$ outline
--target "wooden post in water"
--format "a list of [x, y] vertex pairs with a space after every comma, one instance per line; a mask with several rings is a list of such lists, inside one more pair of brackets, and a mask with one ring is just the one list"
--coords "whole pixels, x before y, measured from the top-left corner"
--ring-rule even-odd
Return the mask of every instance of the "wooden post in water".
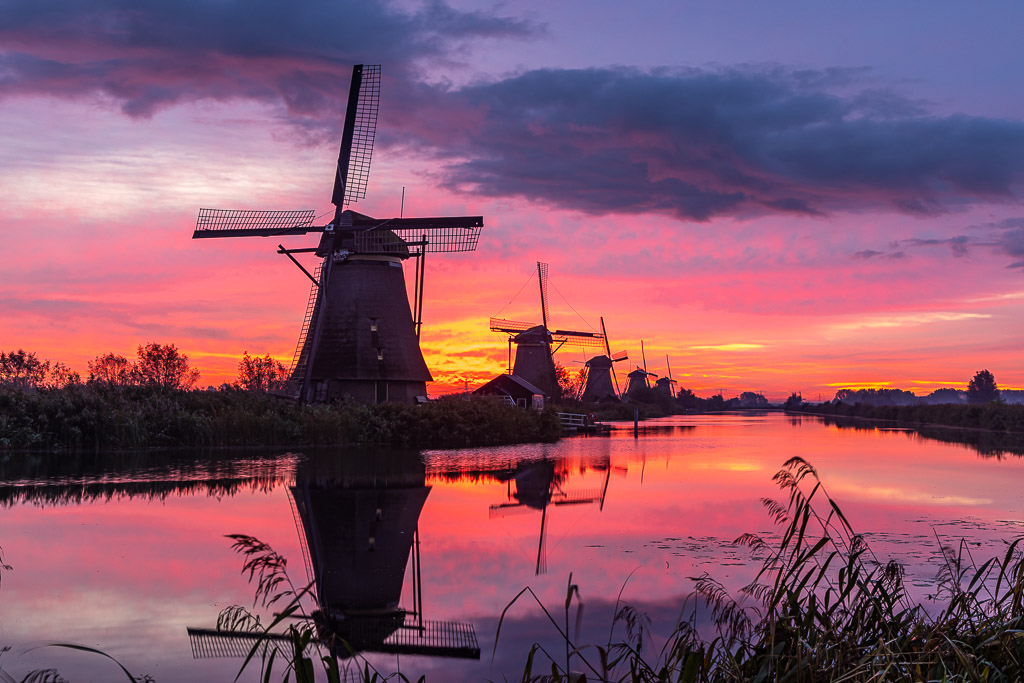
[[639, 409], [634, 407], [634, 439], [638, 438]]

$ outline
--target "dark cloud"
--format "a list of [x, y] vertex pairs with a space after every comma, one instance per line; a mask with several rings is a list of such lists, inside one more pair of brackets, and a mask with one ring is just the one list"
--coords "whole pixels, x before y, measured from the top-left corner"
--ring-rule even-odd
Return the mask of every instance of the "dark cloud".
[[445, 181], [449, 187], [490, 196], [523, 196], [549, 205], [596, 214], [658, 212], [698, 221], [724, 215], [740, 217], [764, 213], [823, 214], [844, 210], [893, 209], [904, 213], [928, 215], [979, 202], [1016, 201], [1024, 173], [1024, 123], [964, 116], [930, 117], [922, 114], [922, 105], [891, 94], [831, 95], [827, 73], [815, 80], [782, 70], [665, 70], [591, 69], [534, 71], [448, 93], [448, 106], [463, 113], [451, 127], [429, 116], [430, 130], [410, 120], [406, 132], [422, 144], [435, 144], [441, 153], [458, 157], [448, 165]]
[[523, 197], [540, 204], [597, 215], [659, 213], [687, 220], [781, 214], [818, 216], [842, 211], [891, 210], [918, 215], [932, 215], [979, 203], [1018, 201], [1024, 170], [1023, 122], [966, 116], [931, 116], [926, 104], [887, 89], [861, 88], [863, 69], [792, 70], [748, 67], [718, 70], [597, 68], [535, 70], [458, 88], [438, 83], [436, 67], [425, 80], [426, 65], [447, 65], [477, 39], [536, 37], [544, 28], [519, 19], [459, 10], [437, 0], [408, 13], [382, 2], [346, 3], [318, 0], [289, 5], [270, 0], [153, 0], [142, 4], [128, 0], [10, 0], [0, 10], [0, 96], [107, 97], [132, 117], [146, 117], [172, 104], [200, 100], [251, 100], [277, 105], [293, 129], [311, 140], [336, 137], [352, 62], [386, 64], [379, 143], [435, 153], [441, 163], [440, 180], [446, 187], [491, 197]]
[[964, 257], [969, 255], [969, 246], [972, 244], [977, 244], [977, 240], [965, 235], [960, 235], [949, 238], [940, 239], [932, 238], [925, 239], [917, 238], [902, 240], [899, 244], [910, 247], [945, 246], [949, 246], [954, 257]]
[[858, 259], [867, 260], [877, 256], [883, 255], [885, 253], [879, 251], [867, 249], [853, 253], [853, 257]]
[[241, 98], [284, 104], [290, 116], [334, 119], [341, 115], [352, 63], [387, 63], [389, 77], [400, 80], [415, 72], [417, 59], [443, 58], [465, 41], [481, 38], [529, 36], [542, 30], [527, 22], [484, 13], [456, 10], [440, 0], [433, 0], [414, 13], [403, 13], [381, 2], [346, 3], [328, 0], [283, 3], [272, 0], [149, 0], [143, 4], [129, 0], [97, 0], [83, 3], [72, 0], [12, 0], [0, 7], [0, 96], [36, 94], [64, 97], [101, 96], [111, 98], [131, 117], [147, 117], [170, 104], [203, 99], [227, 100]]

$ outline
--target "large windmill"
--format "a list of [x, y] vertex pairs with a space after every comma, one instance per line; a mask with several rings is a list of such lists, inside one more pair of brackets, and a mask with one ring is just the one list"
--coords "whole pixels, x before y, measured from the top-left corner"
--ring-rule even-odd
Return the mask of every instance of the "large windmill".
[[537, 268], [541, 306], [542, 324], [515, 321], [491, 317], [489, 330], [508, 334], [510, 355], [512, 343], [516, 344], [516, 358], [512, 374], [543, 390], [547, 396], [557, 396], [558, 384], [553, 358], [554, 353], [563, 345], [604, 348], [604, 335], [600, 333], [555, 329], [549, 329], [548, 300], [548, 265], [537, 261]]
[[614, 364], [629, 359], [626, 350], [611, 354], [610, 345], [603, 318], [601, 316], [601, 327], [605, 345], [606, 355], [598, 355], [587, 360], [584, 366], [585, 380], [584, 388], [581, 398], [581, 402], [596, 402], [619, 398], [619, 394], [617, 378], [614, 374]]
[[[317, 247], [287, 249], [279, 244], [277, 252], [288, 256], [313, 283], [292, 366], [292, 394], [305, 401], [324, 401], [350, 396], [363, 402], [410, 402], [426, 395], [426, 383], [432, 379], [419, 347], [426, 253], [474, 251], [484, 222], [482, 216], [473, 216], [378, 219], [343, 208], [365, 196], [379, 107], [380, 66], [354, 66], [333, 192], [334, 219], [326, 225], [314, 225], [314, 211], [261, 211], [201, 209], [193, 238], [208, 238], [253, 236], [266, 237], [322, 233]], [[410, 307], [402, 262], [411, 257], [416, 259], [414, 299]], [[322, 261], [312, 274], [294, 258], [295, 253], [315, 253]]]

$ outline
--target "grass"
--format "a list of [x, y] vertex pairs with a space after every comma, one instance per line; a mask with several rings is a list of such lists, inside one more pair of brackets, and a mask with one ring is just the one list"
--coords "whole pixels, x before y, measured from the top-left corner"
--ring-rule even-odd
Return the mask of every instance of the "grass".
[[[930, 613], [907, 594], [900, 564], [880, 561], [826, 490], [811, 464], [793, 457], [773, 478], [785, 498], [761, 502], [782, 533], [773, 545], [750, 533], [735, 540], [762, 558], [762, 565], [754, 580], [734, 596], [710, 574], [691, 577], [695, 591], [674, 630], [658, 653], [646, 653], [650, 637], [644, 615], [619, 599], [606, 643], [578, 643], [580, 609], [579, 588], [569, 579], [562, 610], [548, 610], [528, 586], [508, 603], [498, 622], [494, 651], [499, 647], [505, 614], [522, 598], [533, 598], [558, 635], [561, 652], [552, 652], [535, 643], [525, 655], [521, 681], [571, 681], [719, 683], [746, 681], [836, 681], [865, 683], [878, 681], [1007, 682], [1024, 681], [1024, 537], [1008, 542], [998, 556], [978, 562], [965, 545], [943, 548], [943, 563], [939, 568], [939, 601]], [[287, 574], [285, 560], [266, 544], [250, 536], [229, 537], [243, 559], [243, 573], [255, 587], [255, 604], [275, 611], [268, 625], [242, 606], [227, 607], [218, 618], [218, 629], [248, 632], [258, 636], [239, 672], [259, 663], [261, 680], [312, 681], [318, 676], [330, 683], [346, 679], [337, 655], [340, 651], [362, 681], [408, 680], [404, 675], [379, 673], [315, 618], [314, 585], [295, 586]], [[697, 623], [697, 601], [709, 608], [711, 629]]]
[[[521, 681], [571, 681], [725, 683], [744, 681], [854, 681], [1024, 681], [1024, 561], [1021, 537], [1007, 544], [1001, 554], [978, 564], [965, 545], [944, 549], [944, 564], [939, 568], [940, 608], [933, 615], [911, 599], [904, 586], [902, 566], [878, 560], [825, 489], [812, 465], [793, 457], [774, 478], [785, 497], [782, 502], [764, 499], [764, 507], [783, 532], [772, 546], [756, 535], [746, 534], [736, 540], [763, 559], [755, 579], [734, 597], [710, 574], [693, 577], [693, 600], [659, 653], [644, 652], [650, 641], [646, 616], [620, 600], [616, 604], [608, 640], [601, 644], [577, 643], [580, 612], [579, 588], [570, 577], [561, 613], [547, 609], [528, 586], [505, 607], [497, 627], [495, 651], [499, 648], [505, 613], [522, 598], [535, 600], [557, 634], [562, 652], [553, 652], [536, 643], [525, 656]], [[246, 664], [259, 657], [268, 680], [276, 663], [284, 663], [284, 676], [297, 676], [319, 661], [329, 681], [338, 680], [330, 652], [322, 632], [315, 634], [308, 625], [288, 624], [285, 641], [267, 639], [268, 648], [252, 650]], [[270, 549], [249, 537], [237, 537], [236, 546], [246, 557], [245, 571], [256, 584], [259, 601], [286, 599], [289, 603], [278, 615], [294, 615], [311, 587], [298, 591], [278, 573], [283, 568]], [[697, 601], [709, 608], [712, 627], [705, 634], [697, 621]], [[364, 664], [363, 680], [375, 681], [389, 678]], [[268, 634], [285, 621], [283, 616], [258, 631]], [[314, 658], [306, 652], [310, 648], [322, 648]]]
[[[652, 660], [643, 654], [643, 619], [627, 606], [617, 605], [613, 627], [624, 622], [626, 639], [598, 646], [577, 644], [559, 627], [567, 648], [565, 657], [552, 657], [535, 646], [528, 655], [522, 680], [672, 681], [722, 683], [740, 681], [1019, 681], [1024, 679], [1024, 562], [1020, 538], [1008, 543], [1002, 554], [978, 564], [964, 545], [943, 549], [945, 560], [939, 575], [943, 606], [934, 616], [910, 599], [904, 587], [902, 567], [894, 562], [880, 563], [821, 484], [814, 467], [795, 457], [774, 478], [789, 501], [764, 500], [767, 511], [784, 530], [778, 544], [771, 547], [756, 535], [746, 534], [736, 541], [763, 555], [763, 564], [754, 581], [742, 589], [738, 600], [710, 575], [694, 577], [695, 595], [710, 607], [714, 629], [710, 638], [701, 638], [694, 614], [681, 620], [663, 648]], [[552, 674], [534, 676], [537, 654], [546, 655]], [[564, 604], [567, 624], [573, 586]]]
[[238, 446], [286, 446], [360, 444], [429, 447], [467, 447], [556, 440], [562, 432], [554, 411], [520, 411], [489, 397], [439, 399], [423, 405], [385, 404], [371, 406], [352, 402], [329, 405], [303, 405], [257, 393], [241, 391], [188, 391], [141, 387], [111, 387], [87, 384], [58, 389], [22, 389], [0, 388], [0, 450], [93, 451], [152, 448], [192, 448]]

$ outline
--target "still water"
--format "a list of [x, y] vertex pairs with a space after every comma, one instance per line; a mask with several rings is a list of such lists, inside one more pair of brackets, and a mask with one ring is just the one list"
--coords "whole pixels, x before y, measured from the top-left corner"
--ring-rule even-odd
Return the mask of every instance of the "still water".
[[582, 641], [605, 642], [617, 597], [649, 614], [655, 632], [667, 633], [684, 608], [694, 577], [707, 573], [734, 590], [754, 577], [759, 563], [732, 540], [748, 531], [769, 536], [775, 531], [760, 499], [782, 496], [771, 477], [791, 457], [800, 456], [815, 466], [825, 487], [880, 559], [895, 558], [906, 565], [910, 589], [926, 604], [932, 592], [941, 547], [965, 539], [977, 559], [1001, 552], [1003, 541], [1024, 534], [1023, 449], [950, 443], [901, 430], [838, 427], [815, 418], [750, 413], [676, 417], [647, 423], [638, 439], [626, 424], [607, 437], [571, 438], [557, 444], [449, 451], [312, 451], [265, 454], [234, 452], [209, 455], [5, 456], [0, 462], [0, 549], [13, 570], [0, 572], [0, 648], [0, 668], [20, 677], [33, 668], [57, 667], [69, 680], [113, 680], [119, 672], [98, 656], [36, 646], [59, 641], [96, 647], [114, 656], [136, 675], [149, 674], [158, 682], [234, 679], [241, 658], [195, 658], [187, 627], [213, 628], [220, 610], [234, 604], [253, 607], [253, 591], [225, 534], [250, 534], [266, 542], [288, 559], [289, 574], [298, 586], [315, 578], [335, 609], [369, 615], [396, 628], [393, 606], [418, 613], [434, 636], [432, 654], [458, 655], [467, 630], [475, 634], [480, 659], [376, 653], [372, 635], [364, 637], [364, 657], [380, 670], [440, 681], [517, 678], [533, 642], [553, 642], [554, 629], [533, 597], [525, 596], [508, 610], [495, 648], [498, 618], [515, 595], [528, 585], [559, 621], [570, 572], [583, 600]]

